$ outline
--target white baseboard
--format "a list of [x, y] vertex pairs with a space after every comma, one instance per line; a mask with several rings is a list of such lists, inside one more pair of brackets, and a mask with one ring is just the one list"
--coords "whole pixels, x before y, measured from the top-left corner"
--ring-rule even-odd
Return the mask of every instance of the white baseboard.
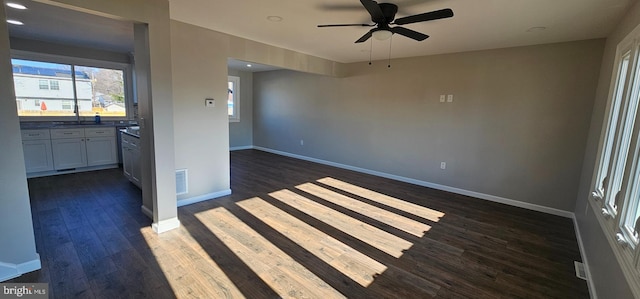
[[168, 219], [164, 220], [163, 220], [156, 223], [152, 223], [152, 228], [156, 233], [160, 234], [177, 228], [180, 226], [180, 222], [177, 217], [176, 217]]
[[30, 261], [23, 263], [19, 264], [15, 264], [7, 263], [0, 262], [0, 282], [15, 278], [20, 276], [23, 274], [27, 273], [41, 269], [41, 263], [39, 254], [36, 254], [36, 258]]
[[285, 156], [331, 166], [382, 177], [426, 187], [430, 188], [478, 198], [486, 200], [536, 211], [568, 218], [572, 218], [573, 213], [571, 212], [544, 206], [491, 195], [462, 189], [433, 183], [386, 173], [324, 160], [309, 157], [290, 153], [262, 147], [254, 146], [254, 149]]
[[151, 219], [153, 219], [153, 211], [145, 206], [143, 204], [141, 207], [141, 211], [144, 212], [142, 213]]
[[213, 199], [225, 196], [232, 194], [231, 188], [226, 190], [224, 190], [216, 192], [206, 194], [194, 197], [178, 200], [177, 201], [177, 206], [180, 207], [187, 205], [193, 204], [195, 203]]
[[574, 224], [575, 232], [583, 264], [584, 264], [585, 273], [587, 278], [587, 283], [589, 291], [590, 297], [592, 299], [598, 299], [597, 295], [592, 277], [589, 266], [589, 263], [587, 258], [585, 249], [581, 235], [577, 220], [574, 213], [572, 219]]
[[244, 146], [230, 147], [229, 151], [243, 150], [252, 149], [255, 147], [251, 145], [248, 146]]

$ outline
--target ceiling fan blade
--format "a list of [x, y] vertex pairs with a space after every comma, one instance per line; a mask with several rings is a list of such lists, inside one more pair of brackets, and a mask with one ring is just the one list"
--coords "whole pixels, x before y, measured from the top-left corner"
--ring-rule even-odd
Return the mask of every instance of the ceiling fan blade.
[[393, 24], [402, 25], [439, 19], [453, 17], [453, 12], [450, 8], [424, 13], [405, 17], [396, 19]]
[[368, 32], [355, 42], [356, 43], [361, 43], [367, 40], [372, 37], [372, 34], [375, 29], [375, 28], [373, 29]]
[[339, 27], [352, 26], [369, 27], [375, 26], [376, 25], [368, 24], [327, 24], [323, 25], [318, 25], [316, 26], [321, 28], [324, 27]]
[[377, 23], [379, 22], [383, 22], [385, 19], [384, 15], [382, 11], [382, 10], [377, 3], [377, 2], [370, 0], [360, 0], [363, 6], [364, 6], [371, 16], [372, 20], [373, 21]]
[[422, 41], [428, 38], [429, 36], [413, 30], [402, 27], [392, 27], [394, 28], [390, 28], [391, 32], [399, 34], [404, 36], [418, 41]]

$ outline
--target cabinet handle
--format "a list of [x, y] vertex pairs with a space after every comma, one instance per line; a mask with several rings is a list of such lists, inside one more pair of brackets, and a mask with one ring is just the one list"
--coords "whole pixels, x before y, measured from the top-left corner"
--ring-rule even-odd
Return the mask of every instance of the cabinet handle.
[[106, 132], [102, 131], [97, 131], [94, 133], [99, 134], [103, 134]]
[[65, 132], [62, 134], [67, 135], [71, 135], [74, 133], [72, 132]]
[[86, 141], [90, 141], [89, 137], [88, 139], [87, 137]]
[[31, 137], [35, 136], [39, 136], [41, 134], [28, 134], [28, 136], [33, 136]]

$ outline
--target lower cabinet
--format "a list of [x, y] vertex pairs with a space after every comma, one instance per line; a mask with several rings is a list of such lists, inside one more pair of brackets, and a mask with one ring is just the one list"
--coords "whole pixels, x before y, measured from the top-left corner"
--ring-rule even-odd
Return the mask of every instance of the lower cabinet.
[[117, 146], [115, 137], [87, 137], [85, 141], [87, 156], [87, 166], [93, 166], [117, 163], [118, 162], [117, 151]]
[[49, 130], [26, 130], [21, 132], [26, 172], [38, 172], [51, 171], [54, 167]]
[[133, 183], [139, 187], [141, 187], [141, 158], [139, 138], [123, 133], [121, 133], [122, 146], [123, 172], [125, 176]]
[[118, 160], [117, 151], [117, 142], [114, 127], [81, 128], [71, 128], [26, 130], [22, 131], [23, 148], [25, 160], [25, 166], [28, 176], [39, 176], [55, 174], [62, 171], [67, 172], [96, 169], [117, 167]]
[[47, 139], [48, 140], [26, 140], [22, 142], [25, 161], [26, 172], [36, 172], [49, 171], [53, 170], [53, 161], [51, 145], [51, 141]]
[[53, 152], [54, 164], [54, 168], [57, 170], [62, 170], [83, 167], [87, 167], [87, 156], [85, 142], [84, 138], [68, 138], [66, 139], [53, 139], [51, 140]]

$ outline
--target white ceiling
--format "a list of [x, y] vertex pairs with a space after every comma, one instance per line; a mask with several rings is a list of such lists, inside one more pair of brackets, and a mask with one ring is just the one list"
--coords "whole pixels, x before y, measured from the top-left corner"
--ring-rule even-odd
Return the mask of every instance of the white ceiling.
[[[396, 58], [528, 45], [606, 37], [626, 11], [637, 0], [400, 0], [387, 0], [400, 6], [396, 18], [444, 8], [452, 8], [456, 16], [452, 18], [406, 25], [405, 27], [430, 35], [426, 41], [418, 42], [399, 35], [392, 38], [391, 57]], [[271, 1], [257, 0], [170, 0], [171, 18], [180, 21], [222, 32], [340, 62], [368, 61], [371, 47], [373, 60], [386, 59], [389, 54], [389, 41], [377, 41], [354, 44], [356, 40], [368, 31], [369, 27], [316, 28], [317, 24], [346, 23], [370, 23], [370, 17], [358, 0], [275, 0]], [[30, 9], [22, 11], [6, 8], [8, 17], [22, 19], [26, 26], [9, 25], [11, 36], [77, 45], [120, 52], [133, 51], [133, 31], [131, 23], [64, 9], [28, 0], [12, 0], [27, 5]], [[279, 16], [283, 19], [280, 23], [267, 20], [267, 16]], [[547, 27], [542, 31], [527, 31], [533, 27]]]
[[[420, 43], [401, 36], [394, 36], [390, 55], [395, 58], [518, 46], [606, 37], [634, 0], [386, 0], [399, 6], [396, 18], [450, 7], [456, 15], [452, 18], [408, 25], [404, 26], [431, 36], [426, 40]], [[170, 0], [171, 18], [177, 20], [222, 32], [340, 62], [367, 61], [369, 57], [370, 42], [358, 44], [353, 43], [370, 29], [364, 27], [316, 28], [317, 24], [346, 23], [370, 23], [370, 17], [358, 0], [279, 0], [275, 1], [253, 0]], [[373, 59], [386, 59], [389, 52], [388, 41], [373, 41]], [[267, 16], [279, 16], [284, 19], [280, 22], [270, 22]], [[532, 27], [547, 27], [542, 31], [526, 31]]]

